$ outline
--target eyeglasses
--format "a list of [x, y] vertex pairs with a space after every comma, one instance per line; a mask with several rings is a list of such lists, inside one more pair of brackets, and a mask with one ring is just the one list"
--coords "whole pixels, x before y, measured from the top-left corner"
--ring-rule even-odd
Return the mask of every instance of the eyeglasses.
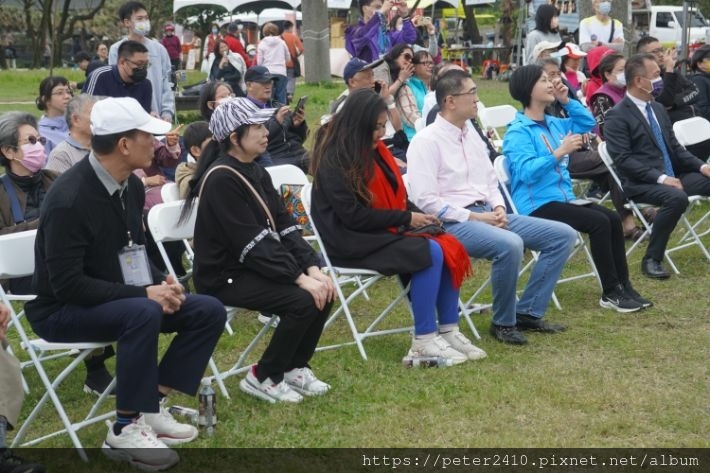
[[659, 55], [663, 53], [664, 51], [664, 49], [662, 48], [657, 48], [648, 52], [652, 53], [651, 54]]
[[48, 140], [44, 137], [40, 136], [39, 137], [32, 135], [28, 135], [23, 142], [18, 141], [19, 146], [20, 145], [30, 143], [28, 144], [35, 145], [38, 141], [42, 146], [46, 145], [47, 141]]
[[413, 59], [413, 58], [412, 54], [408, 53], [403, 53], [400, 57], [407, 61], [412, 61]]
[[208, 101], [207, 103], [208, 107], [210, 107], [213, 109], [217, 107], [217, 106], [234, 98], [235, 98], [235, 94], [231, 94], [229, 95], [213, 101]]
[[58, 89], [52, 92], [51, 95], [54, 96], [62, 96], [66, 95], [73, 96], [73, 91], [70, 87], [65, 89]]
[[145, 63], [138, 63], [126, 58], [126, 62], [127, 62], [135, 66], [136, 68], [141, 69], [147, 69], [151, 64], [149, 61]]

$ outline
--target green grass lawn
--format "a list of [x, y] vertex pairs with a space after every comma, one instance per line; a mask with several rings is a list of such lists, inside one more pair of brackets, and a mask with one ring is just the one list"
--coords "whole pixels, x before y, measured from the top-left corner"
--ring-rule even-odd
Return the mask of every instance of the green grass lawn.
[[[656, 307], [626, 316], [599, 308], [599, 287], [591, 278], [559, 285], [556, 292], [564, 309], [549, 308], [548, 318], [568, 325], [568, 331], [558, 335], [530, 334], [528, 347], [511, 347], [494, 341], [488, 333], [490, 312], [474, 317], [482, 338], [478, 344], [489, 353], [486, 359], [445, 369], [404, 369], [399, 362], [410, 346], [409, 334], [399, 334], [365, 341], [369, 361], [363, 361], [354, 346], [317, 353], [312, 364], [317, 374], [334, 386], [328, 396], [307, 399], [299, 405], [271, 405], [241, 393], [236, 376], [226, 381], [232, 399], [218, 398], [219, 425], [213, 437], [202, 436], [189, 447], [678, 447], [710, 447], [709, 369], [710, 321], [708, 264], [697, 249], [686, 249], [673, 256], [682, 274], [662, 283], [643, 278], [639, 272], [643, 246], [628, 258], [633, 282], [641, 294], [653, 299]], [[254, 314], [243, 314], [234, 322], [235, 336], [223, 335], [214, 357], [222, 369], [231, 366], [260, 326]], [[0, 101], [32, 99], [40, 75], [33, 72], [10, 76], [0, 71]], [[315, 125], [343, 84], [322, 86], [298, 85], [296, 95], [310, 95], [306, 118]], [[391, 281], [370, 291], [370, 301], [359, 300], [354, 306], [359, 325], [363, 328], [395, 293], [395, 283]], [[79, 416], [90, 404], [81, 390], [83, 368], [71, 376], [62, 390], [70, 411]], [[511, 103], [505, 83], [478, 80], [479, 94], [486, 105]], [[490, 264], [475, 260], [476, 276], [465, 284], [462, 296], [468, 295], [488, 277]], [[85, 446], [100, 446], [106, 432], [104, 425], [96, 425], [79, 432]], [[341, 319], [323, 334], [323, 343], [349, 340], [349, 331]], [[27, 398], [23, 412], [25, 416], [41, 394], [35, 373], [26, 373], [33, 390]], [[59, 425], [49, 408], [32, 433]], [[401, 309], [384, 322], [386, 326], [401, 326], [409, 322]], [[580, 255], [567, 267], [565, 275], [587, 270]], [[195, 407], [196, 399], [173, 395], [170, 403]], [[66, 435], [42, 443], [50, 447], [71, 446]], [[102, 471], [130, 471], [125, 467], [98, 460]], [[195, 458], [178, 466], [174, 471], [196, 471]], [[16, 106], [2, 105], [0, 110], [12, 110]], [[256, 361], [263, 346], [251, 357]], [[489, 292], [481, 300], [490, 300]]]

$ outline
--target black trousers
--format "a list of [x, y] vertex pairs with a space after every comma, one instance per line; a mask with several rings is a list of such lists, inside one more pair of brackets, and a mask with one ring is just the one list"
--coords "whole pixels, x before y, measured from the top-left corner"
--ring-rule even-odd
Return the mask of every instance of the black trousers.
[[604, 293], [621, 283], [628, 281], [629, 275], [625, 252], [625, 242], [621, 220], [618, 213], [599, 205], [595, 204], [580, 206], [562, 202], [549, 202], [531, 213], [532, 216], [562, 222], [567, 224], [578, 231], [589, 235], [591, 254], [600, 277]]
[[679, 220], [687, 208], [689, 195], [699, 195], [710, 196], [710, 179], [696, 171], [678, 176], [685, 190], [681, 190], [662, 184], [650, 185], [646, 191], [632, 196], [635, 201], [660, 206], [653, 223], [652, 231], [645, 257], [659, 261], [663, 260], [668, 241]]
[[[214, 297], [188, 294], [179, 311], [173, 314], [164, 314], [159, 304], [147, 298], [120, 299], [90, 307], [74, 305], [67, 305], [43, 321], [32, 323], [33, 330], [44, 339], [53, 342], [102, 342], [117, 341], [116, 381], [116, 410], [146, 412], [159, 412], [158, 388], [159, 384], [192, 396], [196, 394], [207, 363], [224, 328], [226, 313], [223, 305]], [[159, 333], [177, 333], [159, 364], [157, 364]]]
[[631, 212], [625, 208], [626, 198], [623, 192], [616, 183], [603, 162], [598, 152], [594, 150], [587, 150], [570, 153], [570, 158], [568, 169], [571, 177], [575, 179], [591, 179], [604, 191], [608, 190], [614, 207], [623, 219]]
[[226, 305], [234, 306], [279, 315], [280, 320], [266, 349], [257, 365], [257, 377], [260, 382], [268, 378], [277, 383], [281, 381], [285, 372], [295, 368], [307, 367], [315, 351], [332, 304], [327, 304], [322, 310], [318, 310], [311, 294], [295, 285], [275, 282], [251, 271], [245, 271], [232, 278], [230, 283], [214, 294], [219, 299]]

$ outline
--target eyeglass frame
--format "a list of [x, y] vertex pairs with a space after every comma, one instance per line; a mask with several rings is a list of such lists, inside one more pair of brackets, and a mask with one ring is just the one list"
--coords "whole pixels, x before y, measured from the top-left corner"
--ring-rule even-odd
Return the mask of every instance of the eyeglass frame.
[[126, 62], [127, 62], [133, 65], [135, 68], [140, 69], [147, 69], [149, 68], [151, 64], [150, 61], [148, 61], [144, 64], [139, 64], [132, 60], [128, 58], [125, 58]]
[[45, 146], [47, 142], [47, 138], [43, 136], [28, 135], [21, 144], [19, 138], [17, 144], [19, 146], [26, 144], [36, 145], [38, 142], [43, 146]]

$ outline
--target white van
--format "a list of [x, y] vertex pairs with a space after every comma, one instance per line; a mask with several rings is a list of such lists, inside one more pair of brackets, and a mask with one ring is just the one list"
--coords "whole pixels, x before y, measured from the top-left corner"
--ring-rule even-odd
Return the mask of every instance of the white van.
[[[663, 44], [680, 44], [683, 30], [683, 7], [679, 6], [661, 5], [662, 6], [653, 6], [649, 9], [633, 11], [633, 17], [634, 29], [642, 36], [647, 34], [658, 39]], [[706, 41], [706, 36], [710, 31], [710, 27], [700, 11], [694, 8], [691, 8], [688, 15], [690, 24], [689, 39], [691, 43], [699, 40]]]

